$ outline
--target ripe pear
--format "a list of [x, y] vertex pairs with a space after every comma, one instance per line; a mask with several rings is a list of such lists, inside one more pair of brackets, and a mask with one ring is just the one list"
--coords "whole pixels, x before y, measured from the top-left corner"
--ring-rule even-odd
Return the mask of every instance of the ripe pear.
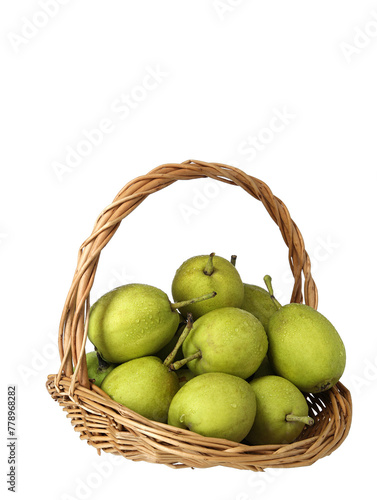
[[117, 365], [108, 363], [103, 360], [95, 350], [86, 354], [86, 358], [88, 374], [88, 379], [93, 379], [95, 384], [99, 387], [101, 387], [102, 382], [104, 379]]
[[169, 366], [175, 370], [187, 363], [190, 370], [197, 375], [209, 372], [219, 372], [226, 373], [246, 379], [256, 371], [267, 353], [268, 343], [266, 332], [258, 319], [248, 312], [238, 308], [226, 307], [208, 312], [195, 321], [191, 330], [183, 343], [183, 351], [185, 358]]
[[177, 427], [190, 430], [207, 437], [221, 438], [238, 442], [242, 441], [248, 433], [254, 421], [256, 410], [256, 401], [254, 393], [250, 385], [244, 380], [238, 377], [223, 373], [206, 373], [189, 380], [174, 396], [169, 409], [168, 418], [168, 424]]
[[267, 330], [269, 320], [272, 315], [276, 312], [276, 308], [271, 300], [269, 293], [264, 289], [256, 285], [248, 284], [244, 283], [244, 299], [241, 308], [249, 312], [255, 316], [259, 319], [266, 330]]
[[194, 320], [198, 318], [209, 311], [223, 307], [241, 307], [244, 296], [244, 290], [242, 281], [238, 272], [230, 262], [223, 258], [212, 253], [209, 255], [203, 255], [190, 258], [183, 263], [176, 272], [172, 284], [172, 293], [174, 301], [181, 301], [190, 296], [194, 297], [203, 295], [215, 291], [217, 294], [215, 298], [209, 301], [194, 304], [189, 307], [180, 307], [179, 309], [184, 316], [189, 312], [193, 313]]
[[269, 348], [268, 356], [275, 373], [287, 379], [297, 386], [302, 392], [315, 393], [324, 391], [336, 384], [344, 372], [346, 359], [345, 347], [337, 331], [327, 318], [311, 307], [303, 304], [291, 303], [282, 307], [274, 296], [270, 277], [266, 275], [265, 280], [272, 299], [276, 306], [277, 310], [270, 319], [268, 327]]
[[111, 371], [104, 380], [101, 387], [112, 399], [149, 419], [160, 422], [166, 422], [167, 420], [169, 406], [173, 397], [179, 389], [179, 383], [177, 375], [168, 368], [158, 357], [152, 356], [147, 356], [128, 361], [118, 366]]
[[119, 364], [132, 359], [149, 355], [156, 353], [172, 339], [180, 321], [180, 316], [177, 310], [178, 306], [198, 300], [204, 300], [214, 296], [213, 294], [176, 304], [172, 304], [165, 293], [156, 287], [144, 284], [128, 284], [114, 289], [98, 299], [90, 309], [88, 332], [88, 337], [99, 352], [102, 358], [109, 362]]
[[293, 384], [280, 376], [265, 376], [251, 381], [250, 385], [256, 395], [257, 409], [255, 419], [252, 427], [246, 438], [249, 443], [254, 445], [277, 444], [291, 443], [299, 436], [305, 425], [312, 425], [315, 421], [308, 414], [308, 406], [305, 398], [298, 388]]

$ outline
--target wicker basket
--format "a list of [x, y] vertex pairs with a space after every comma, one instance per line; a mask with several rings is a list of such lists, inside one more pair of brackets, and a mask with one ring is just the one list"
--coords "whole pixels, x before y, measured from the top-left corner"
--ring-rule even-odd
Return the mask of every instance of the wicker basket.
[[106, 394], [89, 380], [86, 365], [85, 349], [90, 301], [89, 297], [101, 251], [110, 240], [124, 218], [136, 208], [147, 196], [168, 186], [178, 180], [188, 180], [208, 177], [226, 183], [239, 186], [252, 196], [261, 201], [280, 230], [289, 251], [289, 262], [294, 279], [291, 301], [300, 303], [304, 299], [306, 304], [317, 308], [317, 290], [311, 275], [310, 259], [305, 250], [303, 238], [282, 201], [274, 196], [266, 184], [236, 168], [221, 164], [190, 161], [179, 164], [165, 164], [130, 182], [122, 189], [111, 204], [99, 215], [92, 233], [80, 247], [77, 266], [61, 317], [58, 339], [61, 364], [57, 374], [48, 376], [46, 385], [51, 397], [63, 407], [80, 437], [95, 448], [136, 461], [144, 461], [168, 465], [173, 468], [195, 467], [204, 468], [220, 465], [240, 469], [260, 471], [266, 468], [284, 468], [310, 465], [319, 459], [332, 453], [345, 439], [350, 429], [352, 414], [351, 394], [340, 382], [326, 392], [307, 396], [311, 416], [315, 419], [315, 425], [305, 428], [299, 438], [292, 444], [280, 445], [251, 446], [221, 439], [204, 437], [192, 432], [149, 420], [110, 399]]

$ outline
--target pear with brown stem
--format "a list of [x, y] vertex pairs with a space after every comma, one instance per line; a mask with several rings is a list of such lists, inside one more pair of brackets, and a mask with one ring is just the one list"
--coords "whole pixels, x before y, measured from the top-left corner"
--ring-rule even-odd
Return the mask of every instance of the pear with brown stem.
[[189, 306], [183, 306], [179, 308], [180, 312], [185, 315], [189, 312], [193, 313], [194, 320], [210, 311], [224, 307], [241, 307], [244, 295], [244, 290], [241, 278], [235, 267], [227, 260], [212, 253], [209, 255], [202, 255], [190, 258], [183, 263], [176, 272], [172, 284], [172, 294], [175, 301], [179, 301], [183, 300], [189, 296], [201, 296], [216, 290], [217, 295], [213, 300], [194, 304]]
[[278, 444], [291, 443], [298, 437], [306, 425], [313, 425], [314, 421], [308, 414], [308, 405], [304, 396], [296, 386], [287, 380], [278, 376], [271, 375], [258, 378], [250, 382], [250, 386], [253, 390], [256, 397], [256, 405], [257, 409], [255, 419], [252, 427], [246, 439], [251, 444], [255, 445]]
[[343, 342], [337, 331], [327, 318], [311, 307], [304, 304], [291, 303], [283, 306], [278, 302], [274, 295], [270, 276], [266, 275], [264, 279], [272, 300], [276, 308], [276, 312], [271, 316], [268, 326], [269, 349], [268, 354], [269, 360], [275, 373], [289, 380], [303, 392], [314, 393], [325, 391], [337, 383], [344, 372], [346, 360], [346, 354]]
[[212, 299], [217, 294], [212, 291], [194, 299], [171, 303], [166, 293], [155, 287], [144, 284], [127, 284], [111, 291], [104, 295], [91, 307], [90, 312], [88, 330], [88, 336], [104, 360], [111, 363], [119, 364], [132, 359], [157, 353], [163, 347], [172, 339], [177, 329], [180, 319], [179, 309], [189, 305], [193, 305], [197, 302]]
[[196, 375], [211, 372], [218, 372], [231, 374], [245, 379], [252, 375], [259, 367], [267, 352], [268, 344], [266, 332], [258, 319], [248, 312], [238, 308], [226, 307], [208, 312], [195, 321], [191, 331], [183, 343], [183, 353], [185, 358], [170, 365], [171, 369], [177, 370], [187, 364], [188, 368]]

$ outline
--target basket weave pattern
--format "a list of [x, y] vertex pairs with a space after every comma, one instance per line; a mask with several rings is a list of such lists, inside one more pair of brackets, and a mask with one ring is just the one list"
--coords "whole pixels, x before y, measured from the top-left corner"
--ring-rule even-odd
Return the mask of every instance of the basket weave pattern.
[[90, 295], [101, 251], [111, 239], [123, 219], [136, 208], [147, 196], [164, 188], [179, 180], [210, 178], [240, 187], [263, 204], [273, 220], [278, 226], [289, 251], [288, 258], [294, 281], [291, 302], [304, 302], [317, 309], [318, 296], [317, 289], [311, 274], [310, 258], [306, 252], [302, 236], [283, 202], [273, 194], [265, 183], [236, 168], [227, 165], [189, 160], [180, 164], [165, 164], [130, 182], [121, 190], [110, 205], [104, 209], [97, 219], [91, 235], [84, 241], [79, 250], [77, 266], [64, 306], [59, 328], [58, 340], [61, 364], [57, 374], [48, 376], [46, 385], [51, 397], [61, 405], [81, 438], [96, 448], [136, 461], [144, 461], [164, 464], [174, 468], [193, 467], [203, 468], [221, 465], [241, 469], [260, 471], [268, 467], [293, 467], [310, 465], [338, 448], [348, 434], [352, 416], [352, 406], [350, 393], [340, 382], [327, 392], [307, 396], [310, 414], [316, 422], [312, 427], [305, 427], [299, 438], [293, 444], [253, 446], [215, 438], [207, 438], [192, 432], [149, 420], [110, 399], [105, 393], [88, 379], [85, 351], [90, 303]]

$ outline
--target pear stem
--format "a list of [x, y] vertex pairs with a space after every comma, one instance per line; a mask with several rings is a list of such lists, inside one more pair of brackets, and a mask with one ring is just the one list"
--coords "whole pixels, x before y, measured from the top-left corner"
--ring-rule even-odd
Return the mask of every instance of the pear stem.
[[308, 416], [298, 416], [291, 414], [287, 414], [285, 418], [286, 421], [289, 422], [300, 422], [310, 426], [314, 424], [314, 419]]
[[233, 255], [232, 254], [231, 259], [230, 261], [233, 266], [236, 266], [236, 263], [237, 255]]
[[195, 359], [203, 357], [202, 356], [202, 354], [200, 350], [188, 357], [171, 364], [170, 367], [169, 365], [170, 370], [174, 371], [179, 369], [186, 364], [191, 361]]
[[214, 291], [210, 293], [196, 298], [185, 301], [178, 302], [174, 303], [171, 304], [171, 308], [174, 310], [179, 309], [182, 307], [209, 299], [214, 297], [218, 294]]
[[266, 285], [267, 289], [274, 304], [277, 310], [281, 309], [282, 307], [282, 306], [275, 297], [273, 292], [272, 281], [271, 276], [267, 275], [265, 276], [264, 277], [264, 281]]
[[103, 372], [107, 370], [109, 368], [110, 364], [103, 359], [99, 353], [97, 349], [96, 351], [98, 362], [98, 371]]
[[192, 328], [193, 324], [193, 317], [191, 313], [188, 313], [187, 319], [187, 323], [176, 344], [174, 348], [171, 353], [167, 356], [163, 363], [166, 366], [168, 366], [173, 362], [176, 355], [179, 349], [188, 335]]
[[213, 258], [215, 255], [215, 253], [211, 253], [209, 256], [209, 258], [203, 271], [205, 275], [209, 276], [213, 274], [214, 270]]

